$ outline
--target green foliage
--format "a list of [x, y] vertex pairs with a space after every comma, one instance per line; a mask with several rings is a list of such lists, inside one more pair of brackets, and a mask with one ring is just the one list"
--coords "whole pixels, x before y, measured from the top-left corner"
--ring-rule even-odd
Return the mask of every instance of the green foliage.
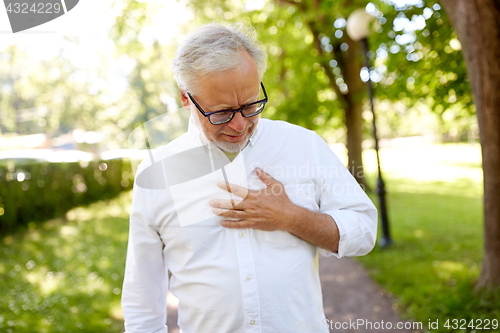
[[[338, 127], [342, 124], [342, 110], [324, 69], [319, 62], [315, 50], [311, 47], [312, 37], [310, 33], [304, 25], [306, 24], [298, 11], [292, 6], [281, 6], [270, 4], [264, 8], [258, 16], [254, 13], [251, 17], [255, 19], [252, 23], [256, 30], [267, 51], [269, 68], [266, 77], [271, 86], [270, 100], [271, 106], [264, 115], [272, 119], [281, 119], [310, 129], [323, 130], [332, 127], [332, 123]], [[262, 20], [263, 15], [268, 18]]]
[[[134, 1], [124, 3], [116, 0], [115, 5], [121, 8], [121, 14], [116, 17], [115, 23], [110, 30], [110, 36], [116, 48], [114, 57], [131, 62], [131, 69], [124, 78], [128, 84], [128, 89], [123, 95], [115, 113], [118, 118], [117, 123], [127, 137], [137, 126], [145, 123], [151, 119], [167, 112], [175, 112], [180, 104], [177, 87], [174, 81], [171, 64], [175, 51], [175, 39], [170, 43], [160, 42], [156, 37], [150, 36], [151, 39], [139, 38], [140, 33], [152, 28], [154, 16], [165, 6], [165, 2], [140, 2]], [[180, 29], [186, 30], [187, 26]]]
[[32, 221], [39, 222], [62, 215], [72, 208], [77, 206], [86, 205], [104, 199], [113, 198], [121, 192], [132, 187], [133, 177], [130, 165], [121, 160], [98, 161], [67, 163], [51, 163], [45, 162], [41, 163], [19, 164], [6, 160], [4, 165], [0, 166], [0, 213], [0, 231], [11, 231], [26, 225]]
[[[376, 93], [378, 98], [404, 102], [409, 108], [419, 101], [430, 107], [439, 114], [449, 109], [453, 116], [451, 120], [456, 118], [469, 117], [474, 114], [475, 110], [468, 80], [467, 71], [461, 50], [461, 45], [445, 11], [435, 0], [426, 0], [415, 6], [399, 7], [378, 2], [380, 11], [377, 15], [379, 26], [377, 33], [372, 35], [370, 39], [372, 49], [377, 52], [372, 53], [372, 59], [379, 71], [384, 70], [381, 80], [377, 87]], [[413, 24], [414, 30], [406, 30], [404, 22]], [[425, 25], [420, 24], [425, 21]]]
[[[150, 23], [150, 18], [148, 15], [148, 6], [147, 2], [129, 1], [124, 4], [123, 7], [121, 15], [117, 15], [113, 28], [110, 32], [110, 38], [114, 40], [117, 47], [125, 54], [129, 54], [132, 56], [139, 54], [145, 50], [144, 45], [139, 41], [138, 36], [146, 23]], [[117, 2], [115, 6], [119, 3]]]
[[[46, 132], [50, 136], [64, 134], [75, 128], [82, 127], [88, 130], [97, 130], [100, 126], [99, 119], [95, 116], [105, 107], [99, 98], [99, 94], [95, 93], [96, 85], [84, 78], [98, 76], [98, 68], [92, 69], [77, 69], [66, 57], [58, 57], [48, 60], [34, 61], [28, 56], [27, 52], [12, 45], [0, 54], [0, 96], [0, 134], [15, 133], [22, 135]], [[68, 46], [75, 47], [76, 41], [68, 42]]]

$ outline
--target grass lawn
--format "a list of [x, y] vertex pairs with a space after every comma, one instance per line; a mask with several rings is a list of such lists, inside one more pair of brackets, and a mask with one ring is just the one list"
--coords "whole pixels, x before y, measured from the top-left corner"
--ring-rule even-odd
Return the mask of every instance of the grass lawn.
[[[399, 310], [405, 317], [425, 323], [438, 319], [442, 333], [453, 331], [442, 328], [447, 318], [455, 319], [500, 318], [500, 295], [477, 297], [472, 293], [473, 284], [479, 273], [483, 250], [482, 199], [482, 173], [480, 167], [479, 147], [466, 144], [452, 144], [399, 148], [386, 148], [381, 152], [388, 193], [388, 205], [392, 236], [395, 244], [391, 249], [383, 250], [377, 248], [369, 255], [359, 258], [374, 279], [397, 298]], [[0, 238], [0, 332], [120, 332], [123, 327], [120, 299], [128, 234], [128, 216], [131, 197], [129, 192], [110, 202], [99, 202], [87, 208], [77, 208], [67, 213], [67, 220], [59, 219]], [[371, 183], [374, 184], [374, 151], [367, 151], [364, 156]]]
[[0, 332], [119, 332], [123, 332], [123, 319], [120, 302], [128, 234], [128, 217], [131, 192], [127, 192], [112, 201], [96, 203], [87, 208], [75, 208], [67, 214], [68, 220], [59, 219], [51, 220], [42, 225], [38, 225], [0, 239], [0, 308]]
[[[395, 244], [392, 248], [384, 250], [377, 247], [369, 256], [359, 258], [374, 279], [397, 298], [399, 309], [405, 316], [427, 324], [438, 319], [440, 329], [431, 332], [471, 332], [472, 328], [467, 326], [473, 318], [475, 324], [479, 324], [478, 319], [500, 319], [500, 293], [478, 296], [473, 293], [474, 283], [478, 277], [483, 254], [483, 227], [482, 176], [479, 145], [448, 144], [424, 146], [413, 148], [393, 148], [383, 150], [381, 156], [388, 194], [389, 221], [393, 240]], [[364, 157], [370, 171], [371, 184], [375, 184], [374, 156], [373, 151], [368, 151]], [[452, 330], [443, 326], [448, 319], [465, 319], [466, 325], [458, 324], [465, 329]], [[373, 194], [372, 200], [378, 204], [378, 198]]]

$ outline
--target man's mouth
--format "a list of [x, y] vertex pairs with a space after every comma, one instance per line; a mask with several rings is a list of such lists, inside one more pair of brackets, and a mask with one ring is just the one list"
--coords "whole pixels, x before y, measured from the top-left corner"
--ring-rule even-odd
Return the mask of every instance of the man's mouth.
[[231, 142], [239, 141], [243, 139], [247, 133], [247, 131], [246, 131], [241, 134], [237, 135], [222, 134], [226, 137], [226, 139]]

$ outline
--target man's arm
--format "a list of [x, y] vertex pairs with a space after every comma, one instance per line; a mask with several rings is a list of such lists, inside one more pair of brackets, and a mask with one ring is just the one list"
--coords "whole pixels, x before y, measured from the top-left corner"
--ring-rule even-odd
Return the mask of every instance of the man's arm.
[[147, 211], [147, 191], [134, 184], [127, 255], [125, 273], [122, 294], [122, 307], [124, 315], [126, 333], [167, 333], [166, 319], [166, 301], [168, 286], [167, 268], [164, 264], [162, 252], [163, 244], [158, 233], [149, 222]]
[[[365, 255], [372, 250], [376, 242], [377, 226], [377, 209], [361, 187], [349, 171], [340, 161], [323, 139], [315, 133], [313, 146], [315, 150], [316, 157], [319, 161], [319, 165], [327, 166], [327, 172], [320, 173], [320, 212], [331, 216], [335, 222], [339, 231], [340, 240], [337, 253], [325, 250], [325, 248], [320, 248], [319, 252], [326, 256], [334, 255], [337, 257]], [[354, 170], [354, 172], [363, 172], [363, 170]]]
[[284, 230], [318, 247], [328, 250], [333, 253], [337, 253], [339, 244], [340, 237], [339, 230], [336, 223], [330, 215], [311, 211], [305, 208], [291, 204], [294, 205], [282, 213], [288, 216], [282, 230]]

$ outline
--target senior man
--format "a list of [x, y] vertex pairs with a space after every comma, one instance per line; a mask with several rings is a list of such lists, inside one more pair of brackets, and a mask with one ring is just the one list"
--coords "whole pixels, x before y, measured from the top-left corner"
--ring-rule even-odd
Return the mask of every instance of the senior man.
[[122, 299], [126, 333], [166, 332], [166, 298], [170, 271], [170, 290], [178, 299], [178, 324], [182, 333], [295, 332], [302, 329], [308, 332], [328, 332], [329, 326], [324, 314], [318, 267], [318, 253], [339, 257], [365, 255], [374, 247], [376, 236], [377, 213], [373, 204], [324, 141], [314, 132], [285, 122], [263, 119], [259, 116], [268, 100], [262, 78], [266, 69], [266, 55], [255, 39], [238, 28], [209, 23], [191, 32], [177, 50], [173, 65], [183, 107], [191, 113], [188, 131], [141, 163], [136, 174], [130, 221], [130, 232]]

